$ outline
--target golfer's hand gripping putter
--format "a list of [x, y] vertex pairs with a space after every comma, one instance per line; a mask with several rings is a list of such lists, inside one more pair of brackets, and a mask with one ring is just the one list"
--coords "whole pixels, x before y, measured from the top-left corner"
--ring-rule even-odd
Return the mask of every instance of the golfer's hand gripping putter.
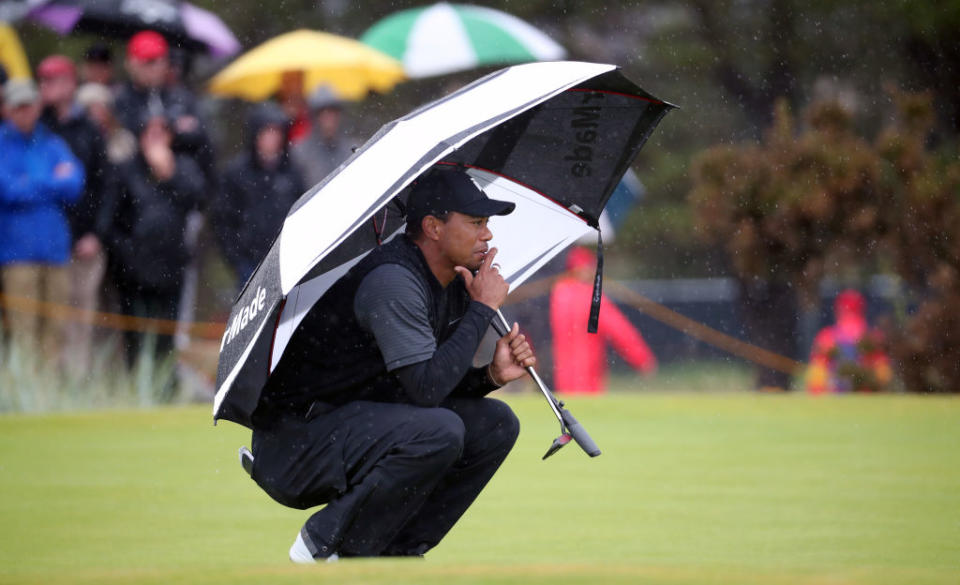
[[[600, 449], [587, 432], [571, 413], [564, 408], [564, 403], [558, 400], [546, 386], [533, 367], [526, 367], [527, 370], [548, 402], [560, 424], [561, 434], [553, 442], [542, 459], [548, 458], [573, 439], [590, 457], [595, 457], [601, 454]], [[492, 325], [502, 337], [510, 331], [510, 327], [502, 312], [498, 311]]]

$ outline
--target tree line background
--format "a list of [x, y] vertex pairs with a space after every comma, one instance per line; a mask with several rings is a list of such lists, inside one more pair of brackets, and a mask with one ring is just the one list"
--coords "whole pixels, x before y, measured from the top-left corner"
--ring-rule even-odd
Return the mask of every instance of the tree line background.
[[[905, 283], [903, 307], [889, 322], [890, 341], [909, 390], [957, 391], [960, 374], [960, 242], [960, 169], [957, 162], [960, 102], [960, 1], [695, 0], [631, 1], [605, 4], [564, 0], [501, 0], [476, 3], [507, 11], [535, 25], [567, 48], [570, 59], [615, 63], [653, 95], [681, 106], [660, 125], [634, 166], [646, 187], [644, 202], [633, 210], [611, 246], [608, 273], [619, 278], [736, 277], [761, 324], [745, 333], [763, 346], [799, 356], [798, 349], [782, 342], [796, 325], [778, 316], [786, 306], [799, 310], [819, 303], [818, 284], [828, 276], [856, 286], [873, 273], [897, 275]], [[194, 0], [224, 18], [246, 49], [287, 30], [309, 28], [357, 37], [380, 17], [421, 3], [375, 0], [278, 0]], [[440, 78], [405, 82], [387, 95], [371, 97], [348, 110], [353, 134], [362, 141], [382, 124], [487, 71], [476, 71]], [[54, 51], [78, 56], [90, 39], [62, 39], [42, 30], [20, 30], [32, 61]], [[198, 88], [216, 69], [216, 64], [198, 63], [191, 75]], [[223, 123], [222, 150], [238, 150], [240, 139]], [[237, 105], [226, 104], [219, 111], [230, 117]]]

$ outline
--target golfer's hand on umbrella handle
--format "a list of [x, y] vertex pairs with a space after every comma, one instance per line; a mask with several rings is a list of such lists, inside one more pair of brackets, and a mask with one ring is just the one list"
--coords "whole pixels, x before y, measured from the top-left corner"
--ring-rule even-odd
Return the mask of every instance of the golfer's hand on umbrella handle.
[[499, 267], [493, 261], [497, 253], [497, 248], [491, 248], [485, 256], [475, 274], [471, 273], [465, 266], [459, 266], [455, 267], [456, 272], [461, 275], [464, 280], [468, 293], [473, 300], [483, 303], [495, 310], [499, 309], [504, 302], [509, 291], [509, 285], [499, 273]]

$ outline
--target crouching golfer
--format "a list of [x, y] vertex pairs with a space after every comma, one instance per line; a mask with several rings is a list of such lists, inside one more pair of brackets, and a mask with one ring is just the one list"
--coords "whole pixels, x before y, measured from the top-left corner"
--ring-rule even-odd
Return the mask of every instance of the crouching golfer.
[[493, 316], [505, 299], [509, 288], [494, 262], [496, 249], [489, 249], [488, 217], [513, 212], [513, 203], [489, 199], [463, 171], [434, 169], [416, 182], [407, 203], [406, 233], [374, 250], [336, 283], [303, 319], [265, 388], [253, 418], [253, 479], [276, 501], [299, 510], [327, 504], [306, 521], [290, 550], [291, 561], [305, 562], [351, 556], [420, 556], [438, 544], [471, 504], [511, 450], [520, 428], [508, 405], [484, 396], [501, 385], [525, 375], [525, 367], [535, 365], [532, 349], [516, 327], [498, 342], [491, 365], [473, 369], [471, 360]]

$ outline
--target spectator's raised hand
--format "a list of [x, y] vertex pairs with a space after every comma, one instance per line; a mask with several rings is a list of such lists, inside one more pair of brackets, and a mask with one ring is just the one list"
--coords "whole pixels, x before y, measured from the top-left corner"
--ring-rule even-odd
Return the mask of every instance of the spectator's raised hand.
[[162, 181], [169, 180], [175, 172], [175, 159], [171, 148], [172, 136], [164, 120], [158, 117], [150, 120], [140, 135], [140, 145], [143, 156], [155, 176]]

